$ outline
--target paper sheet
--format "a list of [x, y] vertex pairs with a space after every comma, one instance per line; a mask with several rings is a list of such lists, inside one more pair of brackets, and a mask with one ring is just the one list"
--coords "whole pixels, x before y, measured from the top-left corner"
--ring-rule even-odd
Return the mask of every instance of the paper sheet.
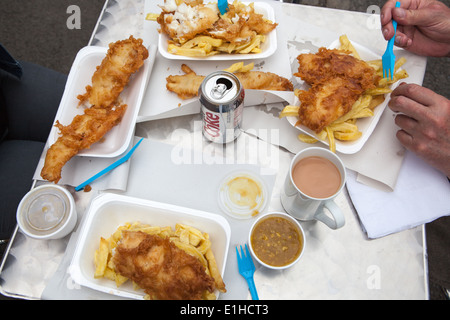
[[[200, 106], [197, 99], [181, 100], [175, 93], [169, 92], [166, 88], [166, 78], [170, 75], [182, 75], [181, 64], [185, 63], [199, 75], [207, 75], [213, 72], [225, 69], [237, 61], [191, 61], [169, 60], [157, 53], [152, 75], [150, 79], [148, 88], [142, 104], [138, 118], [138, 122], [158, 119], [171, 116], [191, 114], [199, 111]], [[281, 5], [270, 0], [270, 4], [274, 7], [276, 20], [279, 24], [276, 30], [277, 34], [277, 52], [269, 58], [246, 62], [254, 62], [255, 66], [254, 70], [275, 73], [288, 79], [294, 78], [291, 72], [289, 57], [286, 45], [287, 39], [296, 39], [299, 30], [304, 30], [318, 34], [321, 29], [284, 15], [281, 11]], [[293, 103], [294, 99], [293, 93], [271, 91], [267, 92], [252, 90], [247, 90], [245, 105], [254, 105], [284, 101]], [[145, 21], [143, 35], [145, 44], [157, 43], [159, 34], [156, 30], [160, 27], [157, 22]], [[157, 1], [145, 1], [145, 12], [161, 12]], [[320, 41], [332, 41], [332, 37], [325, 34]]]
[[[394, 137], [395, 126], [388, 110], [384, 113], [377, 127], [361, 151], [354, 155], [339, 154], [348, 168], [361, 173], [361, 181], [369, 185], [387, 190], [393, 190], [403, 159], [402, 148]], [[275, 55], [261, 61], [255, 61], [256, 68], [265, 71], [274, 72], [291, 80], [296, 88], [300, 88], [302, 84], [301, 80], [291, 75], [297, 71], [292, 69], [295, 64], [297, 55], [303, 51], [310, 51], [315, 52], [320, 46], [328, 46], [339, 38], [340, 34], [320, 28], [297, 19], [283, 13], [282, 6], [276, 2], [271, 2], [275, 12], [276, 20], [279, 24], [277, 30], [278, 47]], [[293, 93], [285, 92], [246, 90], [245, 107], [243, 128], [245, 132], [251, 129], [256, 130], [256, 135], [263, 130], [278, 130], [280, 145], [290, 151], [296, 153], [309, 146], [299, 141], [297, 137], [300, 132], [289, 124], [285, 119], [279, 120], [277, 117], [284, 104], [295, 104], [295, 97]], [[198, 99], [180, 100], [176, 94], [166, 91], [164, 78], [172, 74], [180, 74], [181, 61], [175, 60], [167, 60], [158, 53], [148, 88], [141, 107], [138, 122], [160, 119], [199, 113], [200, 105]], [[187, 63], [196, 73], [204, 75], [228, 67], [233, 61], [188, 61]], [[157, 26], [156, 22], [145, 21], [144, 26], [144, 40], [151, 43], [158, 40]], [[280, 103], [268, 109], [276, 110], [270, 117], [267, 112], [259, 114], [258, 109], [248, 107], [274, 103]], [[154, 2], [146, 1], [145, 12], [159, 12], [160, 8]]]
[[361, 223], [369, 238], [377, 238], [408, 229], [430, 222], [442, 216], [450, 215], [450, 184], [445, 176], [412, 153], [407, 152], [404, 163], [399, 174], [397, 188], [392, 192], [386, 192], [365, 186], [357, 181], [355, 172], [349, 172], [347, 183], [347, 189], [360, 218]]
[[[404, 150], [395, 138], [395, 128], [391, 122], [393, 121], [389, 110], [386, 110], [376, 129], [361, 151], [355, 154], [348, 155], [344, 154], [338, 154], [345, 164], [346, 168], [353, 170], [363, 175], [362, 179], [367, 176], [369, 178], [360, 182], [386, 191], [392, 191], [395, 187], [399, 171], [403, 162]], [[242, 127], [244, 131], [250, 134], [258, 135], [260, 139], [267, 141], [266, 137], [260, 133], [269, 132], [271, 136], [275, 135], [279, 137], [277, 140], [272, 139], [272, 143], [278, 143], [282, 147], [295, 154], [312, 145], [304, 143], [297, 138], [299, 131], [287, 123], [286, 119], [279, 119], [278, 114], [283, 109], [283, 104], [274, 104], [266, 106], [257, 106], [245, 108]], [[317, 146], [327, 147], [318, 142]]]
[[[227, 288], [227, 293], [221, 294], [220, 299], [246, 299], [248, 292], [246, 281], [238, 274], [235, 246], [247, 243], [249, 231], [254, 219], [239, 220], [231, 217], [221, 211], [218, 202], [218, 190], [223, 179], [229, 174], [238, 170], [249, 171], [260, 177], [267, 187], [269, 199], [271, 198], [277, 172], [265, 170], [264, 164], [252, 162], [247, 159], [240, 161], [238, 155], [244, 152], [241, 148], [245, 148], [248, 144], [236, 145], [237, 151], [227, 162], [220, 152], [221, 146], [211, 145], [210, 152], [203, 153], [195, 149], [189, 140], [174, 140], [170, 144], [144, 139], [133, 155], [127, 190], [121, 194], [205, 211], [223, 215], [229, 221], [232, 231], [229, 252], [224, 278]], [[71, 281], [67, 271], [72, 254], [68, 251], [57, 272], [44, 291], [43, 298], [48, 299], [69, 299], [114, 298], [113, 296], [105, 295], [87, 288], [77, 286], [73, 291], [75, 285], [66, 286]], [[68, 249], [73, 251], [77, 236], [73, 233]], [[272, 147], [263, 142], [253, 138], [253, 145], [261, 144], [260, 148]], [[262, 211], [267, 212], [269, 205]], [[242, 135], [239, 139], [248, 139]]]

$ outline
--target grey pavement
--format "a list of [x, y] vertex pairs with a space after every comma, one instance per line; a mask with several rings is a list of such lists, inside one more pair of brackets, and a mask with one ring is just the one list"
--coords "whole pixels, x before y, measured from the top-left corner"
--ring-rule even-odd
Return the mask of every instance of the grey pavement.
[[[88, 44], [91, 35], [104, 4], [105, 0], [0, 0], [0, 41], [16, 59], [24, 60], [45, 66], [61, 72], [67, 74], [78, 51]], [[70, 14], [66, 12], [70, 5], [77, 5], [80, 9], [81, 29], [69, 29], [66, 24]]]

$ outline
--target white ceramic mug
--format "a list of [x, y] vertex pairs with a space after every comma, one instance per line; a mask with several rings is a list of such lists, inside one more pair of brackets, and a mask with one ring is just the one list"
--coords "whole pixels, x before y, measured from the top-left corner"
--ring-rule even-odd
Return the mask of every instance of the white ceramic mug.
[[[335, 204], [334, 199], [341, 191], [345, 185], [346, 177], [345, 167], [337, 155], [324, 148], [316, 147], [311, 147], [300, 152], [292, 159], [290, 166], [281, 195], [281, 202], [286, 212], [297, 219], [304, 221], [318, 220], [322, 222], [332, 229], [337, 229], [343, 227], [345, 223], [345, 218], [340, 208]], [[324, 158], [332, 162], [338, 168], [341, 178], [340, 188], [331, 196], [326, 198], [315, 198], [307, 195], [296, 186], [293, 180], [293, 171], [296, 164], [301, 160], [305, 158], [314, 156]], [[324, 208], [328, 209], [329, 214], [328, 216]]]

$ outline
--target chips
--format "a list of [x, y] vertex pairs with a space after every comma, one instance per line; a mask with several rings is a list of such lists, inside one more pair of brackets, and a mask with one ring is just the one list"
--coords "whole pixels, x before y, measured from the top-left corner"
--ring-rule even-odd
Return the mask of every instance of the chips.
[[190, 57], [206, 57], [215, 55], [220, 53], [237, 54], [262, 53], [261, 44], [265, 42], [266, 38], [264, 35], [257, 35], [248, 41], [238, 45], [208, 36], [198, 36], [188, 41], [183, 44], [179, 44], [173, 41], [170, 41], [168, 47], [168, 53]]
[[146, 20], [153, 21], [157, 21], [157, 19], [159, 16], [159, 14], [153, 13], [148, 13], [146, 16]]
[[[224, 292], [225, 286], [215, 258], [211, 248], [211, 243], [208, 233], [204, 233], [193, 227], [182, 224], [176, 224], [175, 230], [169, 226], [165, 227], [147, 225], [139, 222], [127, 223], [125, 225], [118, 227], [116, 231], [107, 239], [101, 238], [99, 244], [99, 248], [95, 251], [94, 258], [95, 271], [94, 278], [106, 278], [116, 282], [117, 288], [129, 280], [115, 272], [112, 260], [112, 252], [122, 238], [122, 231], [125, 230], [138, 232], [139, 231], [149, 234], [159, 236], [165, 238], [169, 238], [178, 248], [195, 257], [202, 263], [206, 271], [214, 280], [218, 290]], [[213, 300], [217, 298], [214, 293], [205, 292], [203, 296], [208, 300]], [[133, 282], [133, 286], [137, 291], [138, 286]]]
[[346, 35], [342, 35], [339, 39], [341, 44], [340, 49], [341, 50], [346, 51], [350, 51], [353, 56], [358, 59], [361, 59], [360, 55], [351, 43]]
[[[259, 25], [263, 24], [276, 25], [270, 20], [265, 18], [260, 14], [256, 13], [253, 3], [247, 4], [236, 0], [232, 2], [233, 10], [229, 10], [224, 14], [219, 14], [219, 19], [223, 20], [218, 30], [200, 33], [192, 39], [187, 41], [181, 38], [175, 37], [168, 41], [168, 46], [167, 51], [171, 54], [189, 57], [207, 57], [222, 53], [233, 54], [253, 54], [262, 53], [261, 45], [266, 42], [266, 34], [270, 33], [271, 28], [264, 28]], [[159, 14], [149, 12], [146, 16], [146, 20], [153, 21], [158, 21]], [[223, 37], [217, 36], [216, 33], [227, 33], [231, 34], [236, 33], [232, 38], [231, 36]], [[256, 28], [250, 26], [250, 22], [259, 26]], [[177, 7], [183, 2], [176, 0]], [[252, 19], [252, 16], [258, 16], [258, 19]], [[246, 32], [240, 33], [241, 29]]]
[[[373, 110], [385, 100], [384, 95], [392, 91], [389, 86], [401, 79], [408, 77], [407, 71], [399, 69], [407, 60], [403, 57], [396, 61], [394, 79], [382, 78], [382, 60], [366, 61], [370, 66], [374, 68], [381, 79], [378, 84], [378, 88], [366, 90], [360, 98], [353, 105], [351, 111], [346, 114], [329, 125], [321, 132], [317, 135], [317, 139], [305, 134], [299, 134], [298, 139], [306, 143], [315, 143], [321, 140], [328, 140], [329, 144], [330, 150], [336, 152], [336, 139], [340, 141], [353, 141], [359, 139], [362, 135], [357, 126], [357, 119], [366, 118], [374, 116]], [[340, 50], [348, 51], [355, 57], [360, 59], [360, 56], [345, 34], [339, 38], [341, 45]], [[300, 106], [294, 106], [288, 105], [282, 111], [279, 116], [281, 118], [289, 116], [298, 116]], [[296, 97], [300, 90], [295, 90]]]
[[246, 72], [250, 71], [254, 68], [254, 64], [253, 62], [247, 65], [244, 65], [244, 62], [237, 62], [239, 63], [235, 63], [226, 69], [222, 70], [224, 71], [231, 72], [229, 73]]

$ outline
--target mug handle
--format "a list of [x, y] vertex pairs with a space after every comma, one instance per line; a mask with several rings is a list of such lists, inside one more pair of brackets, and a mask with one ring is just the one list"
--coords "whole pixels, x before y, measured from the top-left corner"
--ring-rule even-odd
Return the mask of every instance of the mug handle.
[[[336, 230], [344, 226], [345, 222], [345, 219], [343, 214], [339, 207], [337, 206], [333, 200], [329, 200], [324, 202], [324, 205], [319, 208], [314, 217], [318, 220], [322, 222], [332, 229]], [[326, 215], [323, 209], [323, 207], [327, 208], [330, 212], [333, 218], [333, 219]]]

